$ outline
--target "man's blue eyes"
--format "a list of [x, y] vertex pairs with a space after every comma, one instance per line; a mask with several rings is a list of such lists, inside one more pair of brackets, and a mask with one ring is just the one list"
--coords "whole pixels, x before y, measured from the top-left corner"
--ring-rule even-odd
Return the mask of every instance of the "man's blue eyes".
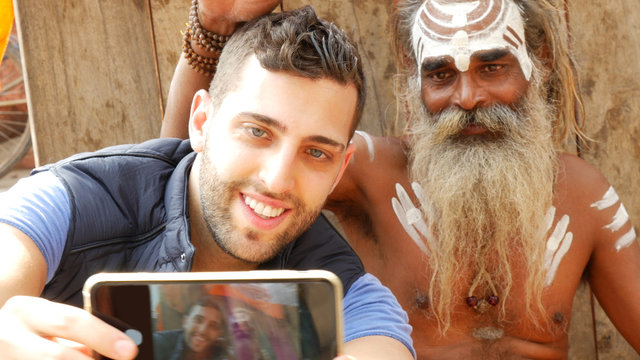
[[258, 128], [251, 128], [250, 130], [253, 136], [260, 137], [264, 136], [267, 133], [263, 130]]
[[326, 154], [323, 153], [323, 152], [317, 149], [311, 149], [309, 152], [310, 155], [316, 158], [319, 158]]
[[[257, 138], [261, 138], [265, 137], [266, 134], [267, 136], [267, 131], [260, 128], [254, 127], [249, 127], [248, 129], [251, 135]], [[320, 159], [324, 157], [324, 158], [328, 158], [328, 157], [325, 152], [322, 151], [318, 149], [310, 149], [309, 151], [308, 149], [308, 154], [315, 158]]]

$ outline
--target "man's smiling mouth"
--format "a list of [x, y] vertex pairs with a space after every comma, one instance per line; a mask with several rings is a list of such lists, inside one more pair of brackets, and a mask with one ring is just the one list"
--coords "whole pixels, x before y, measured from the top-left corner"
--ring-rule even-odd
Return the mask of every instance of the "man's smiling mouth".
[[283, 208], [274, 208], [246, 195], [243, 194], [244, 200], [246, 205], [250, 207], [257, 215], [265, 219], [268, 219], [276, 217], [282, 214], [286, 210]]

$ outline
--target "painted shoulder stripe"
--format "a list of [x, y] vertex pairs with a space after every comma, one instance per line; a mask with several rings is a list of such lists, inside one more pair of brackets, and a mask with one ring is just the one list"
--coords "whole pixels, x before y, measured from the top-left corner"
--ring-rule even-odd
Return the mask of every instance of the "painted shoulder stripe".
[[632, 229], [624, 235], [619, 239], [617, 241], [615, 245], [616, 250], [619, 251], [631, 245], [635, 242], [636, 238], [636, 234], [634, 228], [630, 228]]
[[620, 205], [616, 213], [613, 217], [613, 219], [611, 223], [605, 226], [606, 229], [610, 229], [613, 232], [620, 230], [629, 220], [629, 216], [623, 204], [620, 204]]
[[591, 204], [591, 207], [595, 207], [599, 210], [602, 210], [610, 207], [616, 203], [619, 199], [619, 197], [615, 190], [611, 185], [604, 195], [602, 199]]
[[374, 161], [375, 152], [374, 147], [373, 141], [371, 137], [367, 132], [359, 130], [356, 130], [355, 133], [362, 137], [365, 141], [367, 145], [367, 148], [369, 156], [369, 161], [372, 162]]

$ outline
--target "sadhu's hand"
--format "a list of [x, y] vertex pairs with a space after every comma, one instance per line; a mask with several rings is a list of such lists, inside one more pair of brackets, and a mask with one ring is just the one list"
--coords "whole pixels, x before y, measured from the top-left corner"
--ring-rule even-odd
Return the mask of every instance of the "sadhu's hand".
[[207, 30], [223, 35], [228, 35], [232, 34], [238, 24], [244, 22], [248, 21], [271, 12], [282, 0], [198, 0], [198, 11], [201, 24]]

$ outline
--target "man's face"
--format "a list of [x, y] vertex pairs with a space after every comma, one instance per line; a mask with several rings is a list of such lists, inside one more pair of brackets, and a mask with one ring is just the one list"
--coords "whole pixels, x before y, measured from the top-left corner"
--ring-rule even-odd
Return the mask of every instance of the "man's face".
[[[487, 274], [477, 282], [470, 282], [469, 286], [483, 296], [493, 295], [497, 287], [502, 304], [512, 285], [516, 268], [533, 275], [530, 283], [542, 283], [544, 274], [536, 260], [542, 258], [543, 219], [552, 203], [556, 164], [556, 157], [551, 136], [552, 132], [553, 114], [543, 91], [539, 73], [527, 68], [529, 60], [508, 45], [500, 45], [504, 28], [512, 37], [525, 38], [513, 29], [522, 29], [521, 18], [504, 17], [509, 21], [497, 22], [487, 36], [464, 39], [464, 34], [483, 33], [484, 22], [466, 23], [473, 16], [475, 7], [499, 3], [508, 6], [507, 1], [479, 1], [458, 3], [452, 8], [466, 15], [450, 23], [467, 24], [456, 32], [455, 41], [439, 43], [428, 36], [429, 27], [438, 28], [437, 24], [427, 22], [420, 14], [420, 32], [426, 32], [413, 43], [420, 45], [415, 57], [420, 59], [419, 81], [411, 82], [410, 103], [413, 117], [409, 123], [411, 168], [411, 178], [423, 188], [422, 206], [427, 224], [436, 241], [431, 242], [433, 285], [439, 292], [436, 299], [441, 309], [450, 309], [457, 296], [450, 284], [460, 281], [460, 269], [469, 269], [478, 274]], [[515, 258], [503, 254], [527, 254], [527, 259]], [[439, 317], [446, 319], [449, 310], [437, 310]]]
[[[514, 106], [527, 91], [532, 70], [531, 62], [526, 51], [522, 18], [516, 5], [511, 0], [484, 0], [469, 2], [441, 2], [437, 0], [429, 0], [420, 7], [415, 20], [413, 40], [418, 67], [422, 99], [428, 111], [434, 114], [450, 108], [469, 110], [496, 105]], [[484, 133], [487, 129], [470, 123], [462, 132], [469, 135]]]
[[223, 333], [223, 324], [222, 314], [214, 307], [195, 305], [187, 317], [183, 320], [183, 326], [185, 333], [184, 340], [188, 347], [194, 352], [199, 353], [208, 350]]
[[353, 150], [348, 143], [350, 128], [356, 107], [357, 93], [354, 86], [344, 86], [326, 79], [313, 80], [263, 69], [255, 58], [251, 57], [246, 64], [242, 80], [235, 91], [228, 94], [216, 111], [208, 111], [209, 119], [202, 128], [206, 134], [200, 176], [201, 200], [206, 222], [220, 248], [237, 259], [250, 263], [260, 263], [271, 259], [284, 247], [310, 226], [318, 215], [328, 195], [341, 175]]

